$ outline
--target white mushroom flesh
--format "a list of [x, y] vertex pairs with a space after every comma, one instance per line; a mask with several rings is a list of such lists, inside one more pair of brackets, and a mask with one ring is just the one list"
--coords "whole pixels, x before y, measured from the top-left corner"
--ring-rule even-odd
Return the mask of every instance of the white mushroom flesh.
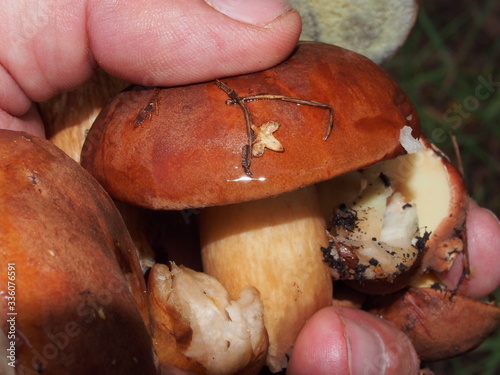
[[324, 183], [318, 184], [322, 205], [330, 209], [322, 209], [326, 217], [333, 221], [330, 230], [330, 246], [324, 250], [325, 260], [332, 266], [331, 273], [336, 279], [359, 280], [385, 279], [391, 281], [412, 266], [424, 250], [426, 242], [449, 215], [452, 190], [447, 170], [442, 158], [431, 147], [422, 147], [419, 151], [391, 160], [380, 163], [361, 171], [356, 171]]
[[337, 279], [368, 280], [382, 278], [391, 280], [412, 265], [421, 252], [416, 246], [419, 233], [417, 211], [414, 203], [407, 202], [403, 195], [393, 190], [387, 183], [387, 178], [368, 176], [368, 180], [362, 179], [366, 186], [354, 201], [336, 208], [332, 221], [332, 226], [330, 230], [330, 246], [325, 250], [325, 260], [330, 261], [332, 275]]
[[163, 307], [165, 311], [173, 311], [181, 316], [184, 324], [190, 327], [192, 334], [188, 347], [182, 351], [185, 356], [201, 364], [206, 370], [206, 374], [232, 374], [249, 365], [264, 347], [267, 339], [263, 321], [263, 306], [256, 289], [252, 287], [247, 287], [242, 290], [238, 300], [232, 300], [227, 291], [216, 279], [204, 273], [194, 271], [190, 269], [172, 264], [170, 271], [166, 265], [157, 264], [153, 267], [151, 285], [154, 290], [150, 291]]

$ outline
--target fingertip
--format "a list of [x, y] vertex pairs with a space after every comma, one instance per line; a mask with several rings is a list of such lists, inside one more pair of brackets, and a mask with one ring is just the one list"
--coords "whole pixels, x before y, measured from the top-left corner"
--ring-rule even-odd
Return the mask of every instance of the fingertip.
[[[148, 2], [117, 4], [106, 1], [93, 2], [89, 14], [89, 42], [93, 55], [100, 66], [112, 74], [133, 83], [147, 85], [163, 85], [167, 86], [187, 84], [266, 69], [282, 61], [290, 54], [297, 43], [301, 27], [300, 15], [295, 10], [287, 10], [276, 18], [276, 9], [270, 9], [272, 20], [263, 26], [258, 26], [232, 18], [220, 12], [203, 0], [180, 2], [172, 0], [153, 0]], [[243, 4], [250, 3], [238, 1], [233, 3]]]
[[[467, 239], [467, 250], [470, 272], [470, 278], [464, 281], [460, 289], [460, 292], [477, 299], [482, 298], [490, 294], [500, 286], [500, 274], [497, 265], [499, 261], [498, 253], [500, 246], [500, 222], [494, 213], [487, 209], [480, 207], [475, 201], [471, 200], [466, 221]], [[440, 275], [443, 283], [449, 287], [455, 287], [457, 284], [463, 272], [463, 255], [459, 255], [451, 268], [449, 272]]]
[[314, 374], [318, 375], [334, 373], [344, 373], [348, 366], [348, 345], [340, 315], [332, 308], [325, 308], [316, 313], [306, 324], [301, 331], [295, 343], [290, 361], [287, 370], [287, 374], [292, 375], [301, 375]]
[[245, 1], [223, 0], [203, 0], [208, 4], [218, 11], [233, 19], [243, 22], [259, 26], [264, 26], [293, 9], [287, 0], [259, 0]]
[[420, 365], [418, 357], [409, 337], [399, 330], [390, 322], [361, 310], [357, 309], [341, 307], [339, 311], [345, 326], [348, 338], [350, 353], [350, 369], [352, 374], [373, 374], [396, 375], [412, 375], [417, 373]]
[[409, 338], [391, 324], [375, 316], [360, 310], [348, 308], [330, 307], [322, 310], [315, 314], [305, 325], [297, 339], [290, 362], [287, 373], [293, 375], [313, 373], [317, 375], [337, 373], [362, 374], [370, 373], [385, 374], [414, 374], [418, 372], [419, 360]]

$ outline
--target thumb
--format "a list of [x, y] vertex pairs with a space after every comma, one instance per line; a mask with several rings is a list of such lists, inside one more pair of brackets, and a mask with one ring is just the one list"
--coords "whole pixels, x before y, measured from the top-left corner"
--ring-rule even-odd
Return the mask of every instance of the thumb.
[[340, 307], [330, 307], [319, 311], [305, 325], [296, 341], [287, 371], [288, 375], [314, 374], [318, 375], [327, 374], [384, 374], [413, 375], [418, 373], [419, 361], [409, 338], [388, 322], [360, 310]]
[[97, 65], [124, 80], [143, 85], [176, 85], [190, 83], [265, 69], [281, 61], [292, 51], [299, 37], [301, 25], [299, 14], [291, 8], [285, 0], [214, 0], [210, 2], [201, 0], [180, 1], [176, 0], [141, 0], [126, 2], [107, 0], [92, 0], [73, 2], [54, 0], [38, 2], [36, 7], [28, 0], [7, 3], [0, 18], [0, 37], [5, 45], [0, 51], [0, 80], [3, 89], [0, 95], [0, 128], [21, 129], [41, 133], [41, 123], [31, 102], [45, 100], [59, 92], [71, 90], [88, 80]]
[[285, 0], [196, 0], [192, 1], [160, 0], [129, 2], [126, 7], [120, 2], [111, 2], [105, 7], [102, 0], [95, 0], [92, 6], [89, 21], [90, 45], [95, 59], [105, 70], [126, 80], [142, 84], [178, 85], [265, 69], [283, 60], [291, 51], [297, 42], [300, 32], [300, 17]]

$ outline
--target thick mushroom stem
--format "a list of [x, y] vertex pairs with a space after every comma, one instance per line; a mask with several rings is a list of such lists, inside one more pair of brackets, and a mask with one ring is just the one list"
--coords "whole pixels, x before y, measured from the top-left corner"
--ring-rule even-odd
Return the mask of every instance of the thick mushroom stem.
[[205, 272], [217, 278], [228, 290], [232, 298], [236, 298], [244, 287], [248, 285], [256, 287], [260, 293], [264, 307], [264, 323], [268, 331], [270, 343], [266, 365], [273, 371], [278, 371], [287, 365], [286, 354], [293, 345], [297, 335], [306, 320], [316, 311], [332, 303], [332, 282], [325, 263], [322, 262], [320, 248], [327, 244], [324, 221], [319, 206], [316, 188], [312, 186], [272, 198], [225, 206], [207, 208], [201, 212], [200, 224], [203, 264]]

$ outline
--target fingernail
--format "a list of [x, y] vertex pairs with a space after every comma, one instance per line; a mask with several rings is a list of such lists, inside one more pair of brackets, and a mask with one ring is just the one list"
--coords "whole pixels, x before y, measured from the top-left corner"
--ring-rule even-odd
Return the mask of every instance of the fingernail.
[[346, 334], [348, 342], [350, 354], [349, 356], [350, 360], [349, 366], [352, 374], [362, 374], [365, 369], [370, 368], [374, 370], [374, 373], [384, 374], [386, 367], [384, 351], [384, 342], [376, 332], [368, 326], [359, 325], [361, 324], [348, 318], [342, 317], [343, 322], [346, 330]]
[[267, 24], [292, 9], [291, 5], [285, 0], [205, 0], [208, 4], [220, 12], [236, 20], [250, 24], [262, 26]]
[[392, 325], [381, 319], [367, 314], [361, 311], [357, 312], [350, 311], [348, 318], [341, 309], [339, 313], [344, 325], [349, 347], [350, 366], [351, 374], [378, 374], [401, 373], [410, 373], [401, 370], [414, 371], [419, 367], [419, 361], [409, 338]]

